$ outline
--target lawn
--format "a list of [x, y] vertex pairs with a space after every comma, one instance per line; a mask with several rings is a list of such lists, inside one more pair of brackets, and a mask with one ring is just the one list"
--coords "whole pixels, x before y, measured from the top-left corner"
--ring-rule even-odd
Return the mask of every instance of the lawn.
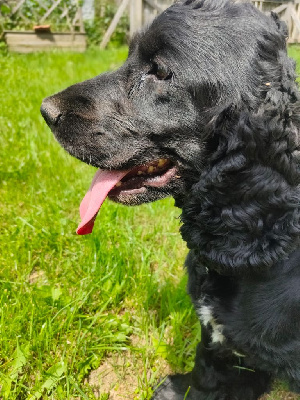
[[1, 272], [0, 379], [3, 397], [11, 399], [54, 399], [93, 398], [98, 392], [105, 399], [110, 391], [122, 394], [124, 399], [143, 399], [150, 395], [150, 388], [168, 368], [191, 369], [193, 349], [199, 336], [198, 327], [188, 298], [185, 293], [186, 280], [182, 267], [186, 250], [179, 236], [179, 211], [170, 199], [136, 208], [127, 208], [106, 201], [98, 218], [92, 235], [81, 237], [74, 234], [79, 218], [78, 207], [95, 171], [66, 154], [56, 142], [39, 114], [39, 108], [43, 98], [77, 81], [89, 78], [108, 69], [114, 69], [126, 58], [127, 52], [126, 48], [115, 51], [89, 51], [86, 55], [58, 54], [18, 55], [0, 58], [1, 146], [0, 172], [1, 176]]
[[[192, 369], [194, 349], [200, 337], [200, 330], [185, 289], [186, 285], [183, 263], [187, 250], [178, 233], [180, 211], [174, 207], [171, 199], [134, 208], [129, 208], [106, 201], [96, 222], [93, 234], [83, 237], [74, 235], [79, 219], [78, 206], [96, 170], [67, 155], [55, 141], [39, 113], [39, 107], [43, 98], [75, 82], [89, 78], [104, 71], [117, 68], [127, 56], [127, 48], [116, 50], [99, 51], [89, 50], [85, 55], [56, 53], [46, 54], [0, 56], [0, 144], [2, 153], [0, 161], [1, 193], [0, 213], [1, 223], [0, 286], [0, 386], [2, 399], [32, 400], [37, 399], [150, 399], [152, 388], [160, 377], [171, 371], [186, 371]], [[268, 399], [285, 399], [283, 392], [274, 392]], [[300, 59], [300, 49], [294, 46], [291, 50], [292, 56]]]

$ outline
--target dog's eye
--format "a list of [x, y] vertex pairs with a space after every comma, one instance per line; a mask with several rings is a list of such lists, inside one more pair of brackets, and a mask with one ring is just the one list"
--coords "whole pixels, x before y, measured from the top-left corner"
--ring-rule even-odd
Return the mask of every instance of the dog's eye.
[[161, 63], [155, 63], [154, 61], [153, 66], [149, 73], [154, 75], [160, 80], [167, 80], [172, 78], [172, 71], [165, 65]]

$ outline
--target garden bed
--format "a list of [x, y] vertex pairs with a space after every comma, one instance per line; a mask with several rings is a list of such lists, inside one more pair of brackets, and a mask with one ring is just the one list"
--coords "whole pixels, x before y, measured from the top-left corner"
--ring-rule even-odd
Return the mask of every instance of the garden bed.
[[57, 33], [45, 32], [23, 31], [5, 31], [4, 34], [5, 40], [10, 51], [22, 53], [28, 53], [38, 51], [44, 51], [56, 49], [79, 52], [84, 52], [86, 49], [86, 37], [85, 33]]

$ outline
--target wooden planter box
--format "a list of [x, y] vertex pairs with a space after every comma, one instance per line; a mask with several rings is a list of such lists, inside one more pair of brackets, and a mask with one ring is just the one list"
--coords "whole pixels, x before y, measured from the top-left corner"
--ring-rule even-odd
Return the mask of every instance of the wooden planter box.
[[54, 49], [66, 50], [67, 51], [84, 52], [86, 49], [86, 35], [83, 33], [57, 33], [43, 32], [39, 33], [31, 31], [5, 31], [4, 36], [10, 52], [28, 53], [38, 51], [46, 51]]

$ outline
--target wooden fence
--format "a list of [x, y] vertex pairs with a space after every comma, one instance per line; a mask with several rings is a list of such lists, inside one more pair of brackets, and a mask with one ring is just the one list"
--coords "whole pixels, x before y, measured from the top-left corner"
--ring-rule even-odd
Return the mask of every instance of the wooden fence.
[[131, 0], [130, 9], [130, 35], [132, 36], [133, 33], [144, 25], [148, 24], [158, 15], [167, 8], [174, 3], [174, 0]]
[[275, 2], [276, 1], [264, 1], [253, 1], [255, 6], [262, 11], [272, 11], [278, 14], [281, 20], [286, 21], [289, 31], [289, 36], [288, 43], [300, 43], [300, 0]]
[[[281, 19], [287, 23], [289, 30], [289, 43], [300, 43], [300, 0], [289, 1], [283, 0], [279, 1], [273, 0], [262, 0], [258, 1], [252, 0], [252, 3], [259, 9], [264, 12], [268, 12], [273, 11], [277, 13]], [[160, 13], [176, 1], [174, 0], [131, 0], [130, 15], [130, 34], [132, 35], [135, 31], [139, 29], [144, 25], [148, 24]]]
[[46, 0], [40, 1], [35, 5], [26, 0], [0, 0], [0, 28], [10, 51], [13, 51], [25, 53], [35, 51], [43, 51], [56, 48], [81, 52], [85, 51], [86, 47], [86, 38], [84, 32], [84, 27], [82, 17], [82, 11], [79, 0]]
[[31, 28], [35, 25], [39, 25], [51, 22], [56, 27], [63, 26], [64, 33], [65, 31], [73, 32], [78, 31], [82, 33], [84, 32], [84, 27], [82, 17], [82, 8], [80, 5], [79, 0], [70, 1], [66, 0], [47, 0], [39, 1], [38, 5], [32, 6], [32, 4], [26, 0], [0, 0], [0, 21], [4, 26], [8, 21], [10, 26], [17, 26]]

